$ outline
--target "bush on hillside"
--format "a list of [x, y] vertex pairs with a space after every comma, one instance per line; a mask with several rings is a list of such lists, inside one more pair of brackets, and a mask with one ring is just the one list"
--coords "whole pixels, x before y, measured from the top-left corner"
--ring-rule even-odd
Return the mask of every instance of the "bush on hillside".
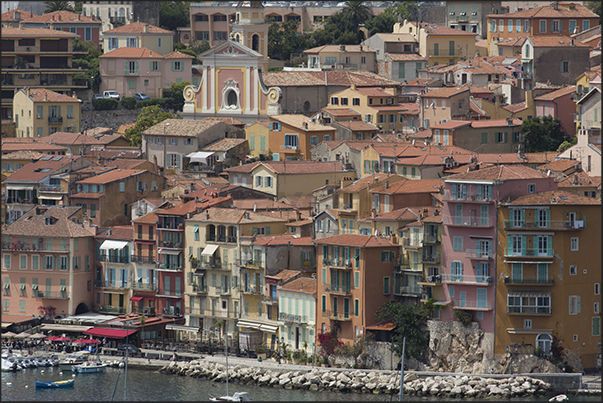
[[121, 104], [125, 109], [132, 110], [136, 108], [137, 101], [135, 98], [131, 97], [126, 97], [121, 100]]
[[92, 101], [92, 105], [95, 110], [113, 110], [117, 109], [119, 102], [118, 100], [114, 99], [93, 99]]

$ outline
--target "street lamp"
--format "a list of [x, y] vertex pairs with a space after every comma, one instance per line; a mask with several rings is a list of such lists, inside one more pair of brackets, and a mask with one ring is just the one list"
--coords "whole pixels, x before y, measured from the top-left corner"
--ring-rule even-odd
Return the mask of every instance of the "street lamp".
[[[278, 355], [279, 365], [281, 362], [281, 356], [280, 347], [279, 349]], [[284, 336], [280, 338], [281, 342], [281, 346], [283, 347], [284, 350]]]

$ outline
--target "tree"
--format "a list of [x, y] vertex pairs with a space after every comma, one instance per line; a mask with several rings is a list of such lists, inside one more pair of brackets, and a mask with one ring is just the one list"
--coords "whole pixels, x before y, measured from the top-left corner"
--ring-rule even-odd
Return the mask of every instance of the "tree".
[[577, 137], [573, 136], [568, 142], [567, 140], [560, 144], [560, 145], [557, 150], [557, 152], [561, 153], [568, 149], [577, 143]]
[[364, 25], [369, 32], [369, 37], [374, 35], [378, 33], [390, 33], [393, 31], [393, 27], [396, 22], [398, 22], [398, 18], [393, 11], [393, 7], [389, 7], [382, 12], [371, 19]]
[[393, 6], [386, 9], [386, 11], [390, 9], [396, 18], [397, 18], [397, 22], [401, 23], [405, 20], [414, 21], [419, 21], [419, 7], [418, 2], [408, 1], [398, 2]]
[[99, 66], [99, 57], [101, 54], [96, 45], [92, 42], [83, 41], [78, 38], [75, 38], [73, 47], [75, 51], [82, 52], [86, 52], [85, 54], [76, 56], [79, 58], [73, 59], [73, 68], [80, 68], [88, 70], [84, 72], [74, 74], [74, 79], [86, 81], [91, 89], [96, 92], [99, 89], [101, 81]]
[[327, 18], [323, 28], [315, 30], [311, 35], [312, 39], [314, 43], [313, 46], [322, 46], [328, 44], [359, 44], [361, 40], [360, 36], [358, 34], [358, 26], [355, 26], [351, 20], [346, 18], [343, 14], [343, 9]]
[[599, 15], [600, 19], [599, 20], [599, 26], [601, 23], [601, 2], [599, 1], [588, 1], [587, 6], [587, 8], [591, 10], [594, 13], [598, 15]]
[[522, 134], [524, 139], [525, 152], [544, 152], [548, 151], [552, 152], [556, 151], [565, 140], [569, 140], [569, 137], [563, 128], [559, 119], [549, 116], [537, 117], [524, 120], [520, 128]]
[[160, 27], [168, 30], [175, 31], [179, 27], [190, 27], [190, 1], [185, 2], [181, 1], [161, 1], [159, 7], [159, 23]]
[[180, 51], [184, 49], [187, 49], [187, 47], [184, 43], [180, 42], [176, 42], [175, 44], [174, 42], [173, 49], [175, 51]]
[[171, 83], [169, 89], [164, 89], [163, 93], [163, 97], [171, 99], [170, 103], [173, 109], [178, 111], [182, 111], [184, 104], [184, 98], [183, 93], [184, 89], [187, 85], [191, 85], [191, 82], [184, 81], [180, 83]]
[[74, 7], [74, 12], [79, 13], [81, 13], [83, 10], [83, 2], [81, 1], [76, 1]]
[[197, 39], [193, 37], [190, 41], [188, 47], [188, 49], [192, 51], [197, 55], [199, 55], [205, 52], [211, 48], [211, 47], [208, 41], [204, 39], [202, 41], [198, 41]]
[[271, 18], [267, 20], [272, 23], [269, 28], [268, 35], [268, 56], [273, 59], [278, 60], [289, 60], [292, 53], [308, 48], [312, 47], [312, 43], [309, 35], [305, 34], [299, 34], [298, 29], [299, 25], [299, 21], [292, 20], [285, 22], [276, 22]]
[[57, 11], [67, 11], [74, 12], [74, 10], [71, 6], [68, 1], [44, 1], [45, 7], [46, 7], [44, 13], [51, 13]]
[[406, 336], [405, 357], [416, 356], [422, 356], [428, 346], [429, 338], [429, 333], [425, 331], [426, 326], [429, 314], [424, 305], [420, 304], [411, 305], [392, 301], [386, 303], [377, 311], [376, 315], [378, 320], [391, 320], [395, 327], [392, 340], [395, 344], [394, 351], [397, 355], [402, 356], [403, 341]]
[[347, 1], [344, 7], [341, 11], [343, 18], [349, 20], [354, 28], [358, 41], [358, 43], [365, 39], [362, 32], [358, 28], [365, 25], [367, 21], [369, 21], [372, 16], [368, 7], [361, 1]]
[[197, 54], [193, 51], [189, 49], [182, 49], [178, 52], [192, 56], [196, 59]]
[[138, 117], [136, 123], [133, 127], [126, 130], [125, 135], [130, 141], [131, 146], [136, 147], [140, 147], [142, 143], [142, 132], [151, 127], [167, 119], [177, 118], [181, 118], [170, 113], [161, 111], [161, 108], [157, 105], [152, 105], [154, 106], [143, 107], [142, 112]]

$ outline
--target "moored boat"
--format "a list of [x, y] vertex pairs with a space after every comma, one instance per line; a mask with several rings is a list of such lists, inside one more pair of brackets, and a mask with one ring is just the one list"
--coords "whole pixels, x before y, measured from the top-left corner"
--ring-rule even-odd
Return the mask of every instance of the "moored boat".
[[75, 382], [75, 381], [72, 377], [72, 379], [61, 380], [57, 381], [41, 381], [36, 379], [36, 388], [58, 388], [73, 387]]
[[77, 365], [79, 365], [87, 361], [88, 357], [88, 354], [83, 354], [79, 353], [78, 355], [77, 353], [70, 356], [63, 360], [59, 360], [59, 368], [64, 371], [70, 371], [72, 370], [72, 366]]
[[210, 395], [210, 401], [250, 401], [249, 397], [247, 392], [235, 392], [234, 395], [230, 396], [228, 395], [219, 397], [215, 397]]
[[17, 363], [13, 361], [10, 361], [7, 359], [2, 358], [1, 364], [1, 368], [2, 372], [6, 372], [17, 371]]
[[92, 373], [103, 372], [105, 368], [109, 365], [101, 362], [93, 361], [87, 361], [81, 364], [72, 366], [72, 371], [75, 373]]

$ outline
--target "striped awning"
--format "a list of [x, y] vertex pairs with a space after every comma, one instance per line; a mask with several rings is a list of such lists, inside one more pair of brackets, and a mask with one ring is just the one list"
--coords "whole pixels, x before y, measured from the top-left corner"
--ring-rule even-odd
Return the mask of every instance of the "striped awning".
[[509, 290], [508, 292], [508, 296], [513, 297], [550, 297], [551, 295], [551, 291], [531, 290]]

